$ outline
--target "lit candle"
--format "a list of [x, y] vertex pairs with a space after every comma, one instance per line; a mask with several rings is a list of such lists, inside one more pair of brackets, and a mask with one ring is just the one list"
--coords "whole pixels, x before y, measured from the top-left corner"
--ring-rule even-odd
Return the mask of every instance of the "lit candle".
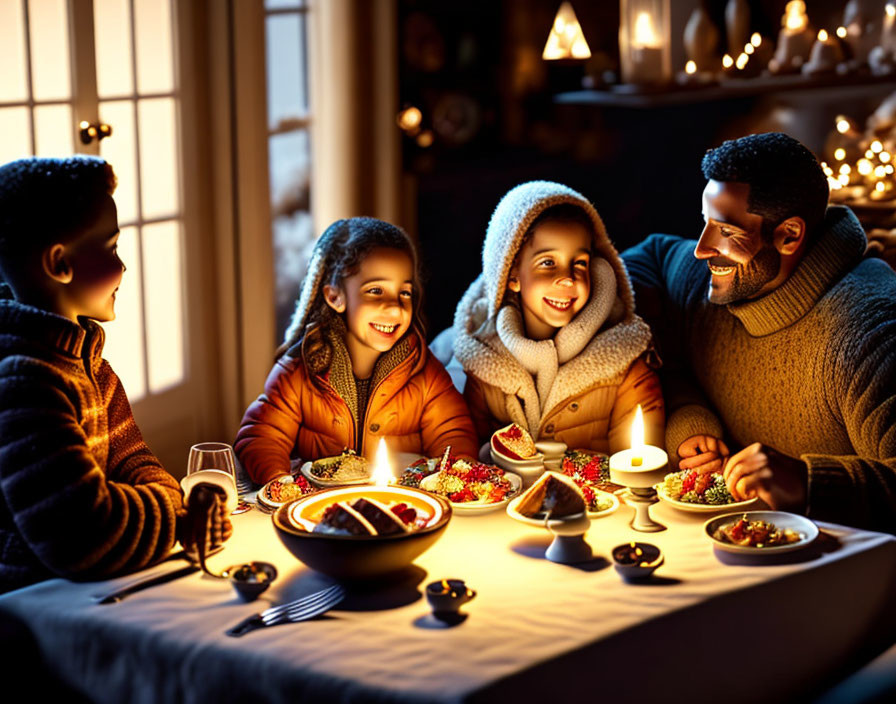
[[808, 57], [813, 45], [813, 35], [808, 25], [809, 21], [807, 16], [805, 3], [801, 0], [792, 0], [786, 4], [785, 14], [782, 18], [782, 28], [779, 34], [778, 44], [774, 58], [768, 67], [775, 73], [794, 72], [800, 70], [803, 63]]
[[394, 478], [384, 437], [380, 439], [375, 458], [374, 470], [372, 476], [372, 482], [377, 486], [384, 487], [394, 482]]
[[655, 20], [651, 13], [647, 11], [639, 11], [636, 16], [631, 31], [629, 61], [623, 61], [623, 79], [629, 83], [659, 83], [666, 79], [664, 67], [664, 53], [662, 40], [656, 29]]
[[837, 39], [829, 35], [825, 29], [818, 31], [817, 40], [812, 48], [809, 61], [802, 68], [802, 73], [809, 75], [832, 72], [836, 70], [838, 64], [844, 60], [843, 52]]
[[636, 467], [641, 466], [643, 461], [644, 445], [644, 430], [643, 413], [640, 404], [637, 407], [635, 417], [633, 421], [631, 433], [631, 466]]
[[668, 462], [668, 456], [663, 449], [645, 443], [645, 437], [643, 413], [639, 404], [636, 411], [632, 427], [631, 445], [630, 449], [615, 453], [609, 458], [611, 481], [627, 486], [643, 488], [652, 486], [656, 482], [661, 481], [664, 476]]
[[896, 6], [892, 3], [888, 3], [885, 8], [885, 14], [881, 36], [881, 46], [890, 51], [896, 50]]

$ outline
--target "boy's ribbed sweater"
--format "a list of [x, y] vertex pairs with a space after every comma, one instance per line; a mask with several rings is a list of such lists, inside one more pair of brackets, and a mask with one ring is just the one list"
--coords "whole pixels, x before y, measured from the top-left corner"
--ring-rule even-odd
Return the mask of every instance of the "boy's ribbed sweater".
[[101, 354], [104, 337], [101, 326], [86, 320], [86, 329], [62, 317], [9, 300], [0, 300], [0, 593], [53, 576], [100, 578], [119, 572], [142, 568], [164, 557], [174, 545], [177, 516], [184, 511], [179, 483], [164, 469], [142, 440], [122, 385]]
[[665, 363], [663, 376], [668, 412], [666, 444], [677, 467], [676, 448], [688, 437], [702, 432], [727, 437], [740, 447], [758, 441], [805, 462], [808, 468], [808, 513], [810, 517], [896, 533], [896, 273], [879, 260], [862, 259], [866, 241], [861, 226], [848, 208], [830, 207], [821, 234], [784, 285], [758, 299], [720, 306], [707, 301], [708, 266], [694, 257], [695, 242], [667, 235], [653, 235], [623, 254], [638, 297], [638, 312], [652, 325]]

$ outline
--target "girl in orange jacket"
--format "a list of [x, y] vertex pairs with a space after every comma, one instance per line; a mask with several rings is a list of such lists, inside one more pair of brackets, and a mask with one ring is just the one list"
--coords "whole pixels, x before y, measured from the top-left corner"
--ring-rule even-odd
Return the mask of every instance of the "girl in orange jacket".
[[333, 223], [317, 242], [292, 321], [261, 396], [246, 411], [235, 444], [236, 453], [252, 479], [261, 484], [288, 472], [298, 459], [311, 460], [340, 454], [347, 447], [371, 459], [381, 437], [391, 450], [436, 457], [450, 444], [456, 456], [476, 456], [476, 439], [468, 408], [442, 365], [426, 347], [422, 318], [417, 254], [409, 237], [400, 228], [372, 218], [350, 218]]

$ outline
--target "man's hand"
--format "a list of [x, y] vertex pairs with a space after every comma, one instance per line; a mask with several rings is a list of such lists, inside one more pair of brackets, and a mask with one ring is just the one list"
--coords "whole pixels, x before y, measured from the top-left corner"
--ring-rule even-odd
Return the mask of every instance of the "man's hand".
[[723, 473], [729, 491], [736, 500], [745, 500], [758, 496], [773, 509], [804, 513], [806, 508], [808, 472], [804, 463], [781, 453], [772, 448], [757, 442], [750, 445], [734, 455], [728, 460]]
[[677, 451], [680, 458], [679, 469], [694, 469], [700, 474], [722, 471], [729, 456], [730, 452], [726, 444], [720, 439], [710, 435], [695, 435], [687, 439], [680, 444]]
[[233, 530], [226, 506], [226, 496], [220, 488], [208, 483], [200, 483], [194, 487], [190, 494], [186, 517], [183, 521], [179, 538], [186, 553], [207, 555], [221, 547], [225, 541], [231, 537]]

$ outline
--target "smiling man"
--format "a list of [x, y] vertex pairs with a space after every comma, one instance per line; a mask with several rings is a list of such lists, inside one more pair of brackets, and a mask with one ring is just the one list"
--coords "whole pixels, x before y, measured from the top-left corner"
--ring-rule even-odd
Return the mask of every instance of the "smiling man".
[[773, 508], [807, 513], [811, 517], [896, 533], [896, 274], [879, 260], [863, 259], [867, 238], [849, 208], [828, 206], [827, 180], [814, 156], [801, 143], [781, 133], [767, 133], [729, 141], [705, 155], [702, 166], [707, 182], [702, 198], [704, 228], [697, 242], [668, 235], [653, 235], [622, 255], [632, 277], [640, 314], [651, 324], [664, 361], [663, 380], [669, 414], [665, 441], [675, 464], [704, 471], [722, 471], [735, 498], [760, 497]]

